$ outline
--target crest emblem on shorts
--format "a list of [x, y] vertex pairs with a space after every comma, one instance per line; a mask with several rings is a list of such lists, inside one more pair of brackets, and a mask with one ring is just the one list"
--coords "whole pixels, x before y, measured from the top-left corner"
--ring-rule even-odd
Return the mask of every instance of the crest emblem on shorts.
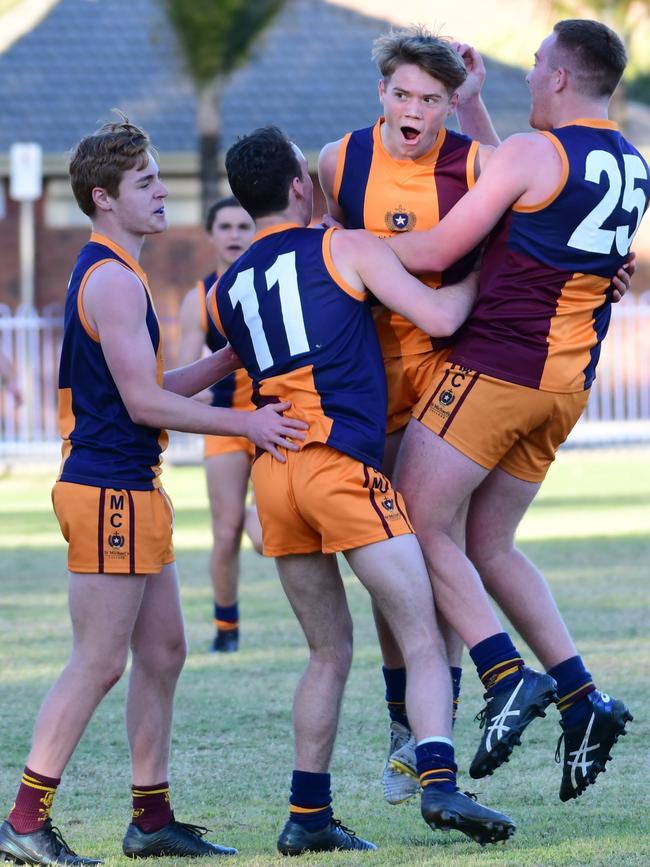
[[125, 541], [124, 536], [116, 533], [108, 535], [108, 543], [112, 548], [119, 549], [123, 547]]
[[406, 211], [402, 205], [398, 205], [396, 209], [387, 211], [385, 215], [385, 223], [390, 232], [402, 232], [412, 230], [416, 224], [416, 214], [410, 211]]
[[454, 401], [455, 397], [453, 393], [449, 390], [444, 390], [441, 394], [439, 398], [439, 403], [444, 406], [449, 406]]
[[394, 507], [394, 502], [392, 498], [386, 497], [382, 500], [382, 506], [388, 511], [392, 511]]

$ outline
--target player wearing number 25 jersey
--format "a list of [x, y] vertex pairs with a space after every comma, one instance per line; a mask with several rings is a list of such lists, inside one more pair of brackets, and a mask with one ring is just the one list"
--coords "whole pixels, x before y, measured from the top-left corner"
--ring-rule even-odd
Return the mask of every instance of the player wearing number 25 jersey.
[[[540, 134], [554, 145], [562, 165], [560, 184], [543, 202], [511, 205], [495, 228], [483, 254], [478, 302], [450, 353], [447, 365], [413, 411], [413, 416], [485, 467], [499, 465], [519, 478], [541, 482], [558, 446], [564, 441], [585, 407], [610, 319], [612, 279], [623, 262], [650, 197], [650, 171], [637, 150], [621, 135], [615, 123], [602, 119], [584, 119]], [[520, 434], [528, 427], [534, 429], [528, 439]], [[540, 427], [542, 417], [551, 419]]]
[[452, 361], [504, 379], [546, 391], [573, 392], [591, 387], [602, 342], [609, 325], [611, 280], [622, 263], [647, 205], [650, 188], [648, 166], [635, 148], [624, 139], [613, 122], [606, 120], [583, 120], [541, 134], [554, 144], [562, 163], [562, 176], [556, 191], [539, 205], [513, 205], [495, 230], [486, 249], [481, 272], [479, 301], [451, 354]]

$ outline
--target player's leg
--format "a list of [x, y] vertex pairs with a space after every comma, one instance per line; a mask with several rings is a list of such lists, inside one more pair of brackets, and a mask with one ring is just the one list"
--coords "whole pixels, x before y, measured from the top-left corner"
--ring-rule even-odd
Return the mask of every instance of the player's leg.
[[470, 770], [471, 775], [480, 777], [490, 773], [507, 758], [526, 727], [555, 696], [553, 679], [524, 667], [523, 660], [497, 618], [476, 569], [452, 538], [454, 519], [462, 505], [490, 471], [454, 447], [413, 418], [406, 432], [399, 458], [396, 482], [404, 496], [431, 575], [437, 607], [467, 645], [487, 693], [490, 714], [484, 725], [483, 736]]
[[[390, 721], [388, 754], [382, 773], [382, 783], [386, 802], [393, 804], [401, 804], [418, 793], [419, 785], [415, 771], [415, 739], [411, 731], [406, 711], [406, 670], [399, 646], [386, 619], [373, 598], [372, 608], [375, 625], [382, 655], [382, 670], [385, 686], [385, 695]], [[445, 641], [453, 694], [453, 704], [452, 719], [454, 720], [459, 699], [462, 670], [462, 656], [464, 645], [459, 635], [439, 615], [439, 627]], [[405, 427], [387, 435], [382, 467], [382, 471], [388, 478], [392, 478]], [[464, 540], [466, 509], [465, 504], [459, 511], [454, 521], [453, 537], [464, 551]], [[401, 773], [399, 769], [405, 769], [407, 773]]]
[[373, 844], [347, 833], [332, 821], [329, 766], [337, 730], [341, 701], [352, 658], [352, 623], [335, 555], [315, 554], [279, 556], [276, 561], [283, 588], [305, 635], [309, 648], [309, 662], [295, 692], [293, 712], [295, 740], [295, 759], [290, 802], [290, 817], [278, 838], [278, 848], [284, 855], [338, 848], [349, 849], [364, 849], [375, 848]]
[[130, 638], [144, 592], [145, 578], [141, 576], [69, 573], [69, 605], [73, 634], [72, 652], [67, 664], [45, 698], [35, 724], [32, 745], [14, 807], [0, 830], [0, 854], [31, 863], [50, 863], [69, 854], [70, 850], [54, 834], [49, 817], [53, 799], [61, 776], [91, 717], [103, 697], [119, 679], [126, 664]]
[[437, 627], [430, 581], [419, 545], [414, 535], [407, 534], [344, 552], [351, 566], [389, 621], [405, 661], [407, 671], [406, 692], [406, 705], [416, 740], [414, 769], [423, 789], [422, 814], [429, 825], [441, 829], [456, 828], [482, 844], [506, 839], [514, 833], [515, 826], [507, 816], [484, 807], [458, 791], [456, 784], [456, 769], [453, 743], [451, 739], [451, 684], [443, 639]]
[[252, 493], [249, 501], [246, 506], [244, 524], [244, 530], [250, 541], [255, 551], [259, 554], [263, 554], [263, 547], [262, 528], [255, 500], [254, 493]]
[[172, 562], [163, 566], [158, 574], [148, 575], [142, 602], [131, 638], [132, 660], [126, 710], [127, 732], [131, 756], [133, 815], [123, 842], [123, 851], [130, 857], [170, 855], [191, 857], [235, 854], [234, 850], [202, 840], [203, 829], [174, 820], [169, 793], [169, 753], [175, 688], [185, 660], [186, 647], [176, 564]]
[[541, 484], [520, 479], [496, 467], [473, 496], [468, 522], [468, 552], [479, 570], [487, 589], [558, 685], [558, 701], [565, 744], [561, 798], [567, 800], [579, 796], [604, 768], [612, 748], [620, 735], [625, 733], [625, 724], [631, 717], [624, 704], [598, 691], [578, 652], [545, 579], [535, 566], [515, 545], [515, 532]]
[[210, 570], [213, 589], [216, 634], [210, 649], [219, 652], [237, 651], [239, 634], [239, 575], [240, 557], [239, 552], [245, 516], [245, 503], [250, 467], [250, 459], [247, 451], [237, 450], [206, 457], [205, 464], [212, 523], [213, 545], [210, 560]]

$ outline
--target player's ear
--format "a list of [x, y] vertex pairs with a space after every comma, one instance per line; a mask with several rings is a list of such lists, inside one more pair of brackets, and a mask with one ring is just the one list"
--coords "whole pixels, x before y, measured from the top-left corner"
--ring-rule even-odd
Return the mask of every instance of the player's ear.
[[447, 111], [448, 117], [456, 111], [457, 104], [459, 98], [457, 90], [451, 95], [449, 102], [448, 113]]
[[558, 67], [555, 71], [554, 86], [555, 84], [555, 91], [558, 92], [566, 88], [569, 81], [570, 76], [570, 72], [566, 68], [562, 67]]
[[301, 177], [297, 176], [293, 178], [291, 185], [291, 190], [296, 198], [300, 199], [304, 197], [304, 187], [303, 182]]
[[92, 191], [91, 196], [96, 208], [100, 210], [106, 211], [111, 209], [111, 204], [109, 195], [105, 188], [95, 187]]
[[379, 100], [382, 105], [384, 100], [385, 92], [385, 82], [383, 78], [381, 78], [378, 83], [378, 90]]

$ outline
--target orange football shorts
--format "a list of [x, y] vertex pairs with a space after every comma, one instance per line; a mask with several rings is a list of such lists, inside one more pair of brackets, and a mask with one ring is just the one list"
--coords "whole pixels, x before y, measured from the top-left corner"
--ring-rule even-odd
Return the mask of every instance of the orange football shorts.
[[437, 377], [449, 354], [449, 347], [440, 350], [391, 358], [384, 358], [388, 394], [387, 435], [406, 426], [414, 407]]
[[324, 553], [344, 551], [413, 532], [402, 497], [394, 491], [388, 479], [378, 471], [349, 456], [321, 443], [309, 443], [298, 452], [286, 452], [287, 462], [282, 464], [265, 453], [254, 462], [251, 475], [263, 534], [264, 555], [277, 557], [289, 554]]
[[512, 475], [525, 481], [542, 482], [559, 447], [566, 439], [585, 408], [589, 395], [589, 390], [572, 393], [557, 393], [539, 390], [492, 377], [447, 361], [440, 374], [413, 410], [412, 416], [468, 457], [487, 469], [497, 466]]
[[52, 492], [53, 505], [62, 533], [68, 544], [68, 567], [71, 572], [117, 574], [157, 574], [165, 564], [175, 562], [172, 540], [174, 514], [172, 504], [162, 488], [147, 491], [114, 489], [57, 481]]

